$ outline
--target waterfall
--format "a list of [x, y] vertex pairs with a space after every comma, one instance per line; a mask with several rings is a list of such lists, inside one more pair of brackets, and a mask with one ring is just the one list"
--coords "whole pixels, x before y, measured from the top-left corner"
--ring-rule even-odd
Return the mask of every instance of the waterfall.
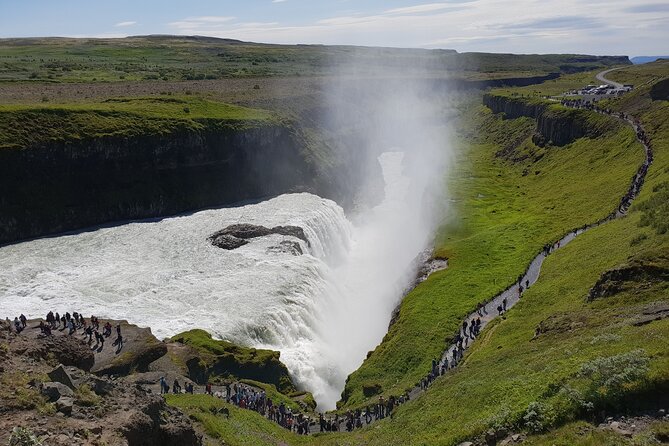
[[[386, 200], [357, 218], [354, 226], [335, 202], [310, 194], [287, 194], [259, 203], [240, 207], [208, 210], [154, 221], [132, 222], [85, 232], [35, 240], [0, 248], [0, 306], [10, 315], [23, 313], [30, 317], [42, 317], [49, 311], [74, 311], [103, 318], [126, 319], [136, 324], [150, 327], [159, 339], [193, 328], [207, 329], [216, 337], [248, 346], [278, 350], [298, 387], [313, 392], [321, 408], [333, 408], [343, 388], [346, 376], [359, 366], [367, 352], [382, 340], [392, 311], [411, 277], [410, 264], [426, 243], [426, 236], [413, 231], [416, 212], [407, 203], [408, 179], [402, 176], [402, 153], [387, 153], [380, 157], [386, 181]], [[207, 236], [233, 223], [248, 223], [266, 226], [291, 225], [302, 227], [310, 243], [288, 236], [274, 235], [258, 238], [231, 252], [209, 245]], [[272, 248], [287, 239], [299, 242], [305, 255], [297, 255]]]

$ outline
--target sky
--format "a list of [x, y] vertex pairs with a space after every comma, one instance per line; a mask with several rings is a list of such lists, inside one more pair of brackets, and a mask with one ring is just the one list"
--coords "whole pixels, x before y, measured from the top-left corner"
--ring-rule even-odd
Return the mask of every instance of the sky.
[[171, 0], [0, 0], [0, 37], [66, 36], [71, 37], [119, 37], [154, 34], [201, 35], [270, 43], [334, 44], [455, 49], [461, 52], [470, 51], [528, 53], [571, 53], [605, 55], [669, 55], [669, 0], [450, 0], [446, 1], [406, 0]]

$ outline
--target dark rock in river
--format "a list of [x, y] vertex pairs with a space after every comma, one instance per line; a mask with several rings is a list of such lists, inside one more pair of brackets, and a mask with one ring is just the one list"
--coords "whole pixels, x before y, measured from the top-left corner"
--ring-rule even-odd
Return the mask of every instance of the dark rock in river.
[[[262, 237], [274, 234], [294, 237], [302, 240], [309, 245], [309, 241], [303, 229], [296, 226], [279, 226], [272, 228], [268, 228], [263, 226], [250, 224], [233, 224], [211, 235], [208, 239], [213, 245], [221, 248], [230, 250], [235, 249], [248, 243], [246, 240], [253, 238]], [[291, 245], [290, 249], [299, 251], [299, 255], [303, 253], [301, 247], [297, 243], [297, 250]]]

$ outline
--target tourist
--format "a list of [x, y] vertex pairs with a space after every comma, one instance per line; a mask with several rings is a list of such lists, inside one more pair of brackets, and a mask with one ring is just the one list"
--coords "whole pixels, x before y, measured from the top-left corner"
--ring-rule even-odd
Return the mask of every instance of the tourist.
[[161, 388], [160, 392], [161, 394], [165, 394], [169, 393], [169, 386], [166, 381], [164, 377], [165, 376], [161, 376], [160, 381], [160, 388]]
[[111, 336], [112, 327], [110, 322], [108, 321], [107, 321], [104, 326], [103, 336], [107, 337]]

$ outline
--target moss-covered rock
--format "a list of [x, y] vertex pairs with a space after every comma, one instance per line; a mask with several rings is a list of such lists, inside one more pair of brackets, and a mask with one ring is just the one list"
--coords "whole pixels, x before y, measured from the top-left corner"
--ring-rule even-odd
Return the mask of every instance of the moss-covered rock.
[[188, 350], [182, 351], [182, 357], [176, 361], [184, 364], [191, 379], [202, 384], [209, 380], [244, 379], [250, 379], [261, 382], [272, 384], [283, 393], [290, 393], [296, 390], [291, 380], [286, 367], [280, 360], [280, 353], [275, 351], [241, 347], [226, 341], [213, 339], [209, 333], [203, 330], [195, 329], [175, 336], [170, 340], [192, 347]]

